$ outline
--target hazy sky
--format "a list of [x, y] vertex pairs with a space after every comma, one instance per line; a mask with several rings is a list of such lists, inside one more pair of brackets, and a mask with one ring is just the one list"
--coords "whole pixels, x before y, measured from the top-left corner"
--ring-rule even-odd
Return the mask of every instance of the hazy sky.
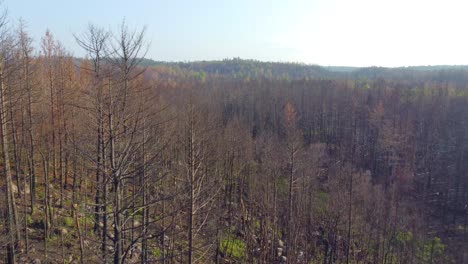
[[454, 64], [468, 64], [468, 1], [445, 0], [441, 1], [421, 0], [234, 0], [192, 0], [43, 0], [4, 0], [2, 5], [7, 6], [12, 23], [22, 18], [27, 22], [28, 28], [35, 41], [39, 42], [47, 27], [76, 56], [84, 55], [75, 43], [72, 34], [83, 32], [90, 22], [111, 29], [117, 29], [124, 17], [131, 27], [147, 26], [147, 37], [151, 44], [148, 57], [156, 60], [177, 61], [208, 60], [237, 57], [270, 61], [287, 61], [326, 65], [371, 66], [392, 66]]

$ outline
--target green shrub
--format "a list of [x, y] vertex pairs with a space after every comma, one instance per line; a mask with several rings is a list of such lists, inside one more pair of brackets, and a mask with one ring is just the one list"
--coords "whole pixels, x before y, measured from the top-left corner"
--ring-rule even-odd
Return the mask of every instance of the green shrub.
[[84, 226], [86, 223], [86, 226], [93, 226], [94, 224], [94, 220], [92, 216], [87, 216], [79, 218], [79, 222], [81, 226]]
[[413, 236], [412, 232], [408, 231], [409, 232], [398, 232], [397, 236], [396, 237], [397, 244], [402, 246], [406, 246], [409, 242], [413, 240]]
[[154, 248], [152, 251], [153, 256], [159, 259], [160, 258], [162, 258], [163, 254], [161, 253], [163, 253], [161, 249], [159, 248]]
[[38, 229], [44, 229], [45, 226], [44, 221], [44, 215], [43, 211], [41, 211], [37, 210], [32, 216], [28, 215], [26, 219], [26, 220], [28, 227]]
[[289, 179], [286, 177], [277, 177], [276, 180], [276, 186], [278, 193], [278, 195], [283, 196], [287, 195], [289, 190]]
[[39, 200], [44, 200], [45, 198], [45, 189], [42, 187], [37, 187], [36, 190], [36, 198]]
[[239, 260], [244, 258], [245, 257], [246, 245], [244, 241], [238, 238], [236, 238], [232, 235], [228, 235], [227, 237], [221, 240], [220, 245], [220, 249], [223, 254], [227, 256], [230, 256]]
[[260, 230], [261, 226], [261, 225], [260, 221], [256, 219], [254, 222], [254, 226], [256, 230]]
[[74, 219], [72, 217], [66, 216], [67, 217], [63, 217], [63, 224], [64, 226], [73, 228], [74, 226]]
[[440, 238], [438, 237], [433, 237], [435, 238], [425, 242], [423, 246], [422, 257], [422, 262], [425, 263], [440, 263], [436, 260], [444, 256], [446, 245], [442, 243]]
[[315, 214], [319, 216], [323, 216], [326, 215], [329, 209], [329, 205], [328, 205], [330, 198], [330, 197], [329, 193], [322, 191], [317, 191], [315, 194], [314, 200], [315, 204]]
[[26, 220], [27, 226], [32, 226], [34, 224], [34, 220], [31, 215], [27, 215]]

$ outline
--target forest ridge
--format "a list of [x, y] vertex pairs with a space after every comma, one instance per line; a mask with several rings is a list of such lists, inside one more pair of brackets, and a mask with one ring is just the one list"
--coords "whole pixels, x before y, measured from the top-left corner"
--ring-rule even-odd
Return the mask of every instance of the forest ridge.
[[439, 66], [396, 68], [323, 67], [290, 63], [273, 63], [237, 59], [207, 62], [170, 63], [145, 60], [147, 44], [145, 29], [132, 29], [123, 22], [116, 32], [91, 24], [75, 35], [75, 40], [87, 55], [77, 60], [48, 30], [36, 46], [23, 23], [9, 25], [5, 12], [0, 21], [0, 223], [0, 263], [230, 263], [461, 263], [468, 260], [467, 232], [468, 184], [468, 68], [464, 66]]
[[157, 61], [149, 59], [142, 59], [140, 66], [146, 67], [169, 68], [176, 70], [218, 76], [227, 76], [235, 78], [258, 78], [281, 79], [305, 79], [309, 78], [344, 79], [375, 79], [379, 78], [392, 79], [404, 79], [413, 78], [417, 79], [448, 80], [454, 80], [463, 77], [463, 72], [468, 70], [468, 65], [445, 65], [423, 66], [395, 67], [391, 68], [381, 67], [324, 66], [299, 63], [275, 62], [265, 62], [254, 60], [235, 58], [218, 61], [171, 62]]

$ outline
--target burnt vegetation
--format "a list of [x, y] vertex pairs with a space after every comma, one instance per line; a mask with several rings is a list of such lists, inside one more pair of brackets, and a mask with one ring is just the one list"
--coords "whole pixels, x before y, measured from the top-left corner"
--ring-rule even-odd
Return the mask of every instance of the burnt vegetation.
[[461, 263], [467, 250], [468, 159], [468, 71], [466, 67], [369, 68], [323, 67], [290, 63], [273, 63], [236, 59], [212, 62], [166, 63], [143, 59], [148, 48], [144, 29], [130, 29], [124, 22], [114, 33], [92, 25], [74, 36], [87, 55], [83, 58], [73, 58], [50, 31], [44, 34], [37, 51], [24, 23], [12, 26], [4, 13], [0, 22], [0, 211], [0, 257], [2, 263], [359, 263]]

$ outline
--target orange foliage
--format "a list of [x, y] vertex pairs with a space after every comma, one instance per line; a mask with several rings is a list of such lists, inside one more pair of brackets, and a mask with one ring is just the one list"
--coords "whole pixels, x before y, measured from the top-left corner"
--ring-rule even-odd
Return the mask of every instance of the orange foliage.
[[286, 123], [289, 125], [294, 125], [297, 119], [297, 113], [293, 105], [289, 102], [288, 102], [285, 107], [284, 112], [286, 120]]

